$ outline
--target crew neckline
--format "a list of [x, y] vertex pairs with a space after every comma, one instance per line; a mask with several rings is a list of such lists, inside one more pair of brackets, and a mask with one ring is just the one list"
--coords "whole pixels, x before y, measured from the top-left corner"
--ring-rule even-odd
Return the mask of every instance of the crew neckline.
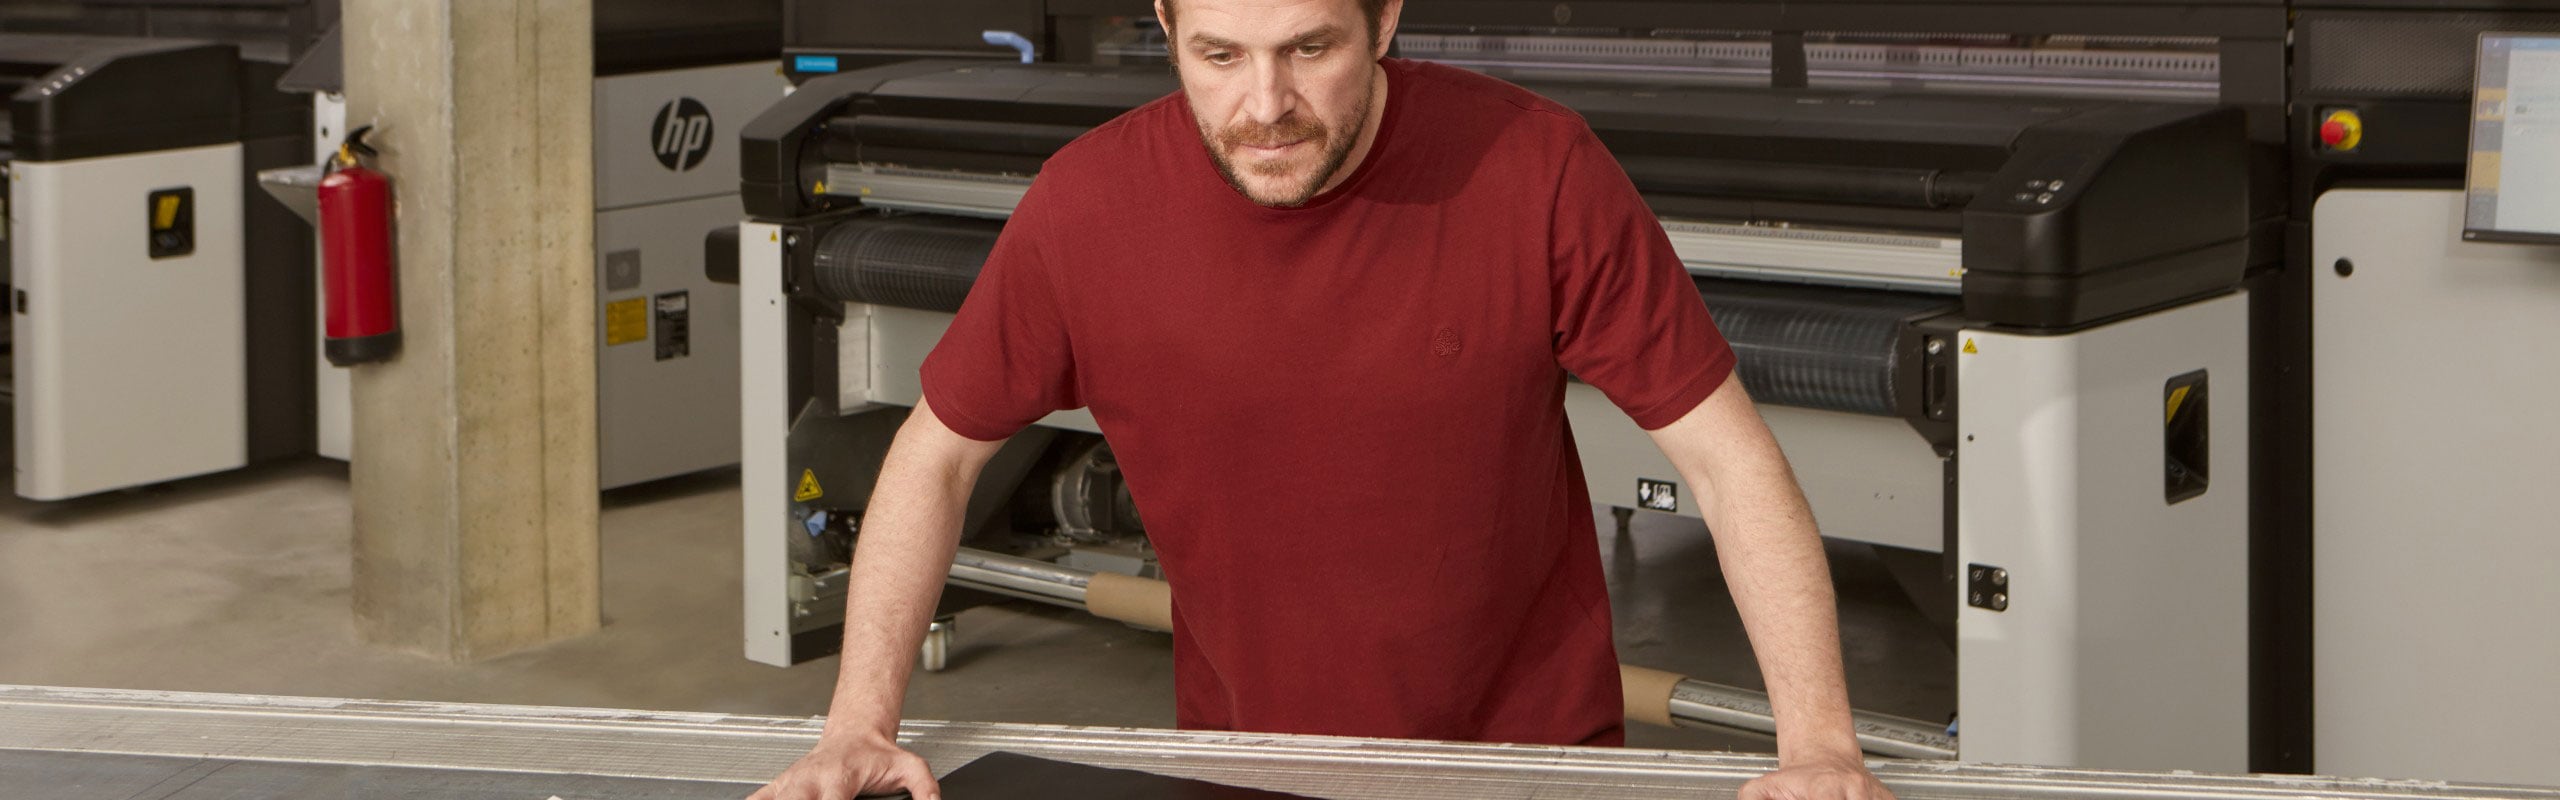
[[1378, 62], [1385, 71], [1388, 85], [1385, 109], [1381, 112], [1378, 130], [1369, 151], [1350, 176], [1337, 186], [1296, 207], [1275, 207], [1257, 203], [1228, 183], [1218, 171], [1214, 157], [1198, 135], [1196, 117], [1189, 106], [1186, 92], [1180, 105], [1181, 121], [1190, 134], [1185, 137], [1195, 148], [1190, 172], [1221, 196], [1228, 205], [1273, 220], [1312, 218], [1338, 205], [1342, 199], [1358, 192], [1388, 153], [1391, 138], [1408, 103], [1405, 96], [1413, 84], [1408, 75], [1408, 64], [1404, 59], [1382, 58]]

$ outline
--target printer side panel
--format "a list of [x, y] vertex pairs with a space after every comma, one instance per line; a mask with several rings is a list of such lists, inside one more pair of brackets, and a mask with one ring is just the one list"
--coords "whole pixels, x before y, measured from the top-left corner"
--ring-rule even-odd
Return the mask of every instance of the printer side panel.
[[17, 493], [31, 499], [54, 500], [243, 467], [247, 448], [242, 219], [242, 152], [236, 143], [143, 153], [12, 165], [11, 244], [16, 293], [13, 297]]
[[2065, 335], [2030, 335], [1966, 329], [1958, 367], [1965, 390], [1959, 433], [1958, 567], [1959, 708], [1963, 760], [2118, 769], [2245, 772], [2249, 765], [2249, 331], [2246, 295], [2235, 293]]

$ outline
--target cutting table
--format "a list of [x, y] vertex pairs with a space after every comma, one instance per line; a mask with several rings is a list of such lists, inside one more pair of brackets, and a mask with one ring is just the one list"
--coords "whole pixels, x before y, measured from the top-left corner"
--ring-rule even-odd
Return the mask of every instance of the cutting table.
[[[822, 728], [820, 719], [592, 709], [0, 686], [0, 795], [18, 798], [189, 800], [214, 797], [329, 798], [740, 798], [806, 752]], [[1730, 797], [1741, 784], [1775, 766], [1767, 756], [1629, 749], [1440, 743], [1328, 737], [1230, 734], [989, 723], [910, 721], [899, 737], [942, 773], [997, 750], [1106, 767], [1133, 769], [1326, 798], [1401, 800], [1544, 798], [1550, 800]], [[1873, 762], [1877, 775], [1904, 800], [2149, 800], [2433, 800], [2560, 800], [2560, 789], [2292, 776], [2241, 776], [2050, 769], [1891, 760]]]

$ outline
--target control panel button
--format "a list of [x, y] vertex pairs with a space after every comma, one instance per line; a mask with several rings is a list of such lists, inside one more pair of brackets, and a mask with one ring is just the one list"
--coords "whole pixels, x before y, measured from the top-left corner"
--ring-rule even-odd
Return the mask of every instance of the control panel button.
[[2345, 109], [2335, 109], [2323, 115], [2318, 134], [2323, 149], [2342, 152], [2356, 151], [2361, 142], [2362, 128], [2360, 115], [2356, 111]]

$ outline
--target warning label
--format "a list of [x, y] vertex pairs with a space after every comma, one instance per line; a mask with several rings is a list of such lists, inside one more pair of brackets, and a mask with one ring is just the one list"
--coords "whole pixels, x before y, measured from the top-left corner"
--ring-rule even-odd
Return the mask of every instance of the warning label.
[[1637, 496], [1639, 507], [1648, 510], [1677, 513], [1678, 509], [1677, 486], [1671, 482], [1639, 478]]
[[797, 485], [797, 489], [794, 496], [796, 502], [805, 502], [821, 498], [823, 491], [814, 474], [814, 470], [804, 469], [803, 474]]
[[606, 306], [605, 321], [605, 345], [611, 346], [643, 341], [648, 338], [649, 316], [649, 299], [644, 296], [609, 302]]

